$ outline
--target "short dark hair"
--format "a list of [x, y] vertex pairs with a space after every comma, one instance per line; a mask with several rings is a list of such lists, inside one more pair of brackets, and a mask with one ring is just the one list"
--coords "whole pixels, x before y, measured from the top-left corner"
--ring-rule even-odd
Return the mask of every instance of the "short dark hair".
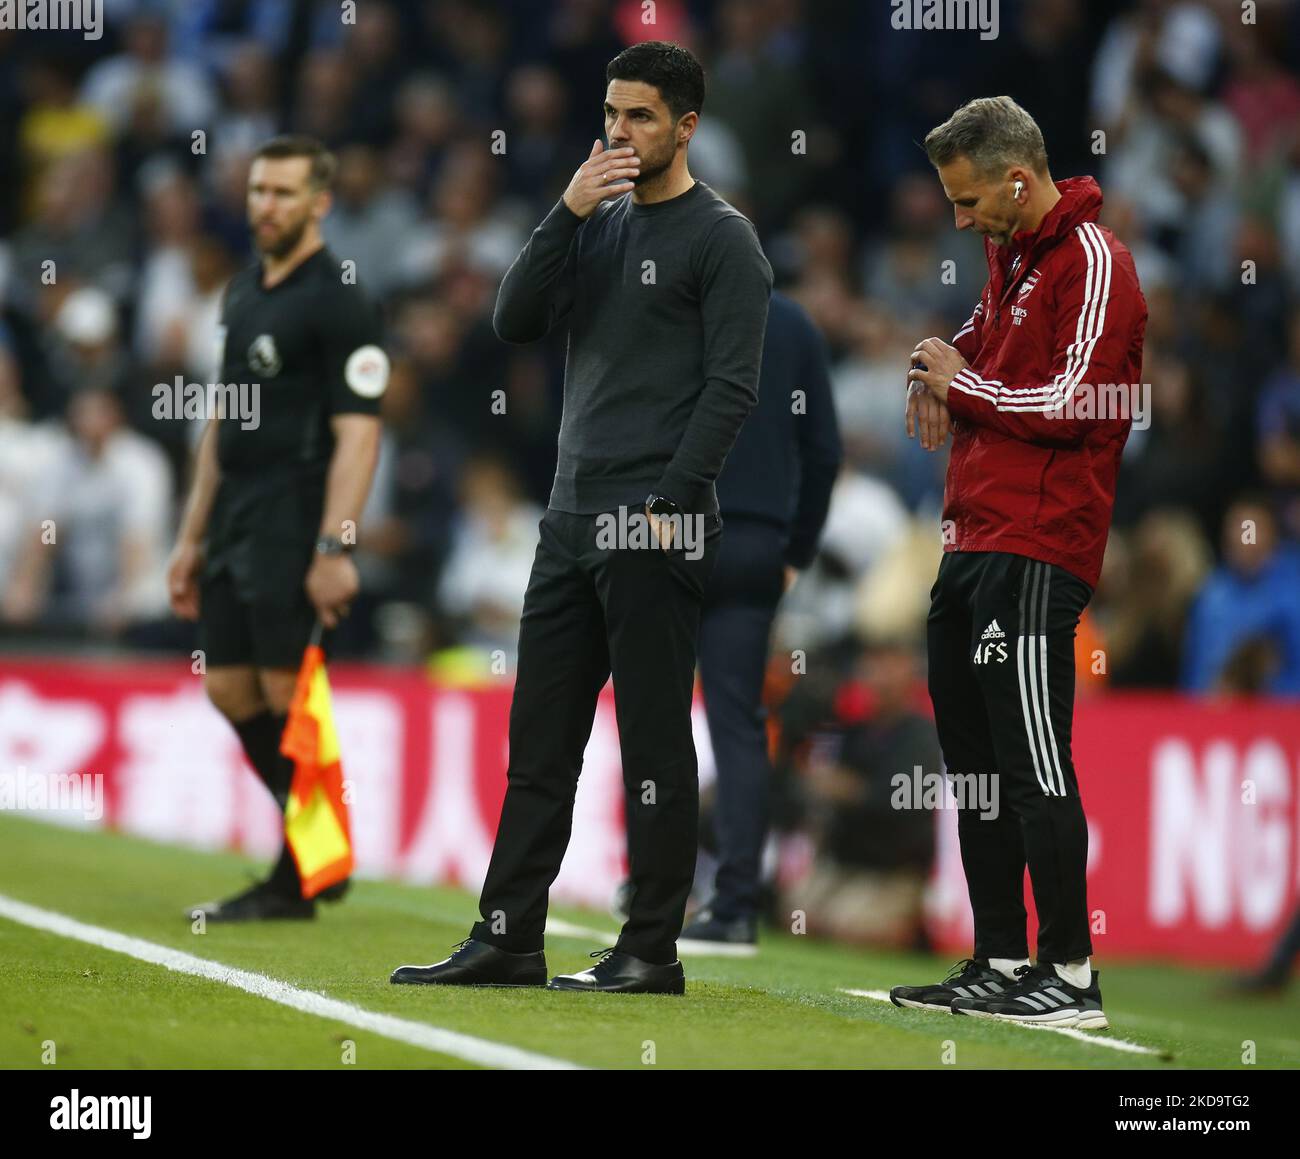
[[253, 158], [282, 159], [300, 157], [310, 160], [309, 183], [316, 190], [328, 189], [332, 186], [337, 169], [337, 158], [317, 138], [300, 134], [285, 134], [267, 140], [256, 151]]
[[679, 119], [689, 112], [702, 113], [705, 97], [705, 80], [702, 66], [690, 51], [679, 45], [662, 41], [646, 41], [627, 47], [607, 64], [606, 81], [623, 80], [642, 82], [656, 87], [674, 118]]
[[974, 99], [959, 108], [946, 122], [930, 131], [924, 139], [924, 147], [930, 161], [936, 168], [944, 166], [960, 156], [968, 158], [977, 173], [987, 178], [1016, 165], [1022, 165], [1041, 175], [1048, 172], [1048, 159], [1041, 131], [1031, 115], [1009, 96]]

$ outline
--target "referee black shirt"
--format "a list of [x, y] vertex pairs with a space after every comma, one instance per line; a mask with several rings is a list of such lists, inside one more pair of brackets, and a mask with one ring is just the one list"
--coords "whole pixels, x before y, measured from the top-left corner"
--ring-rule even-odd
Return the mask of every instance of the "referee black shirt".
[[339, 413], [378, 414], [388, 375], [379, 310], [359, 285], [343, 281], [342, 265], [325, 247], [312, 254], [272, 288], [263, 287], [261, 263], [238, 272], [228, 285], [221, 310], [221, 383], [257, 384], [258, 424], [245, 430], [238, 414], [219, 418], [217, 456], [222, 476], [209, 525], [206, 562], [209, 577], [228, 567], [244, 600], [302, 582], [318, 533], [324, 502], [326, 477], [335, 442], [329, 419]]

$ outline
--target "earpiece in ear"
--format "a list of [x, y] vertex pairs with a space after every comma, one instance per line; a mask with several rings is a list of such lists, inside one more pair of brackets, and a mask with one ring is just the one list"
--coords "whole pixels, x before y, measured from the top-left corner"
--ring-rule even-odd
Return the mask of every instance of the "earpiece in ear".
[[1024, 188], [1024, 183], [1018, 179], [1014, 184], [1014, 195], [1017, 199], [1022, 195]]

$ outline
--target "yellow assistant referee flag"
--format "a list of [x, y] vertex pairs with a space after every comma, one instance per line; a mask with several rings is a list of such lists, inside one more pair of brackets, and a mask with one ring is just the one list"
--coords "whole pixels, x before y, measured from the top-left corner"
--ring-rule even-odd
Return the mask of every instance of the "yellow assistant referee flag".
[[285, 814], [285, 837], [297, 866], [305, 899], [350, 876], [354, 866], [348, 809], [344, 799], [340, 756], [323, 653], [314, 635], [304, 654], [280, 747], [281, 753], [296, 763]]

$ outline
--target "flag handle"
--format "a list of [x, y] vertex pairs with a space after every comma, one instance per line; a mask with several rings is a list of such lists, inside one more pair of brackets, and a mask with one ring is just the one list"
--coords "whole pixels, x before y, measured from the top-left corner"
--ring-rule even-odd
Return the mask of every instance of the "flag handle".
[[318, 615], [315, 621], [311, 636], [309, 642], [309, 646], [319, 646], [324, 630], [322, 621]]

